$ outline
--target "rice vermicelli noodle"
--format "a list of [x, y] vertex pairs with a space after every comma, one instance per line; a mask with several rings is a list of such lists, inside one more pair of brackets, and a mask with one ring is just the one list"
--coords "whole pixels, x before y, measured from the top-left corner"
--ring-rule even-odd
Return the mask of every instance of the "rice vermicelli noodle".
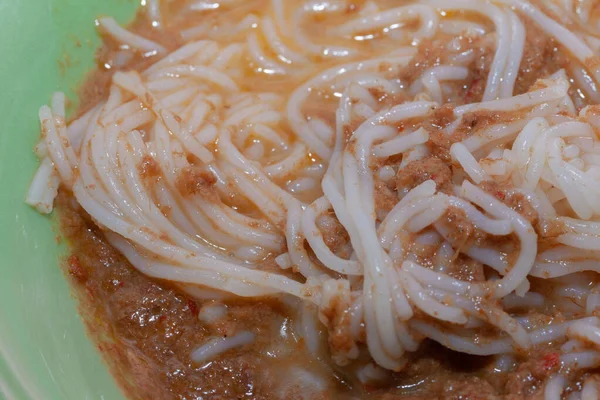
[[[255, 2], [207, 2], [187, 1], [185, 11], [199, 13], [195, 25], [180, 28], [183, 44], [174, 50], [119, 26], [110, 16], [98, 19], [99, 30], [129, 52], [138, 52], [154, 62], [147, 68], [114, 72], [108, 97], [67, 124], [64, 94], [58, 93], [39, 112], [42, 136], [35, 149], [41, 163], [25, 200], [44, 214], [51, 212], [59, 187], [72, 192], [76, 200], [134, 267], [147, 276], [173, 282], [191, 294], [255, 297], [270, 296], [299, 300], [303, 310], [319, 320], [302, 328], [308, 347], [317, 340], [318, 323], [325, 328], [331, 362], [342, 367], [368, 359], [358, 373], [370, 376], [384, 370], [401, 371], [426, 338], [455, 351], [504, 359], [560, 342], [559, 367], [542, 385], [545, 398], [598, 398], [596, 379], [588, 372], [600, 366], [600, 285], [600, 105], [600, 21], [594, 1], [456, 0], [366, 2], [359, 7], [347, 1], [264, 2], [263, 15], [251, 7]], [[202, 360], [254, 339], [254, 333], [244, 332], [227, 339], [217, 338], [195, 350], [193, 357]], [[537, 34], [554, 44], [546, 63], [531, 64]], [[158, 31], [167, 23], [159, 1], [148, 1], [145, 10]], [[279, 90], [280, 82], [293, 82], [292, 91]], [[220, 17], [202, 18], [206, 10]]]

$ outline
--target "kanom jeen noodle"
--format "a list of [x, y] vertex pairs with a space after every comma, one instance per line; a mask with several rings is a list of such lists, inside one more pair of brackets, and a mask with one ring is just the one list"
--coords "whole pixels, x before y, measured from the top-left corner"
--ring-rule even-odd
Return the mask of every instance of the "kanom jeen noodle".
[[[172, 282], [189, 295], [204, 300], [234, 296], [247, 298], [272, 297], [292, 307], [307, 355], [365, 385], [377, 386], [396, 373], [403, 373], [425, 341], [434, 341], [456, 352], [493, 357], [500, 372], [515, 369], [528, 354], [553, 350], [546, 375], [525, 395], [551, 399], [598, 399], [598, 381], [593, 371], [600, 366], [600, 286], [600, 106], [600, 8], [593, 0], [523, 0], [329, 1], [191, 1], [162, 4], [149, 0], [143, 9], [154, 28], [148, 36], [125, 29], [109, 17], [98, 18], [98, 28], [108, 40], [118, 44], [108, 96], [67, 124], [64, 94], [58, 93], [39, 112], [42, 135], [34, 150], [41, 161], [26, 200], [44, 214], [51, 212], [59, 189], [69, 191], [111, 242], [141, 274]], [[244, 331], [198, 344], [189, 357], [200, 364], [256, 340], [256, 332]], [[176, 31], [178, 46], [155, 39], [165, 30]], [[145, 68], [125, 68], [133, 56], [145, 60]]]

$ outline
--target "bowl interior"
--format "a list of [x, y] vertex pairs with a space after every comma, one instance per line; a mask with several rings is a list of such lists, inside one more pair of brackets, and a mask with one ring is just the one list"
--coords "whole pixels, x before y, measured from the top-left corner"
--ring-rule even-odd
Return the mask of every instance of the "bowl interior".
[[124, 23], [132, 18], [139, 3], [130, 0], [0, 0], [0, 125], [0, 181], [2, 185], [0, 197], [0, 301], [0, 398], [25, 400], [30, 399], [58, 400], [81, 399], [118, 399], [122, 397], [95, 348], [87, 338], [68, 285], [58, 265], [66, 251], [57, 241], [58, 232], [52, 218], [42, 216], [23, 203], [26, 191], [38, 163], [32, 149], [39, 135], [38, 108], [48, 102], [53, 91], [63, 90], [71, 100], [75, 100], [74, 90], [94, 64], [93, 54], [100, 42], [93, 22], [98, 15], [109, 14]]

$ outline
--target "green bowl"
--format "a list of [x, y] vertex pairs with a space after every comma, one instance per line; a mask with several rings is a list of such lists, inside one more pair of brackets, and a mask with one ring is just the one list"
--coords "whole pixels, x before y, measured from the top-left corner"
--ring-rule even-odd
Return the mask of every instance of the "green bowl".
[[38, 108], [49, 101], [53, 91], [62, 90], [74, 101], [74, 91], [82, 81], [86, 73], [94, 67], [94, 52], [100, 42], [95, 30], [94, 20], [98, 15], [109, 14], [125, 23], [133, 17], [138, 3], [127, 0], [0, 0], [0, 162], [0, 180], [2, 191], [0, 197], [0, 282], [0, 398], [22, 400], [119, 399], [123, 398], [95, 347], [87, 338], [83, 324], [77, 312], [76, 303], [59, 265], [65, 254], [65, 247], [58, 245], [55, 220], [38, 214], [23, 203], [26, 191], [37, 165], [32, 149], [39, 135]]

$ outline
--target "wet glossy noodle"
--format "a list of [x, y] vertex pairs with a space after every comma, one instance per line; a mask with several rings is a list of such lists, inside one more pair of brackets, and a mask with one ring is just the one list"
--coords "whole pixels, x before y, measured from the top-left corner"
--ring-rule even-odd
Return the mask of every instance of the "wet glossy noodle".
[[[25, 200], [44, 214], [51, 212], [59, 187], [72, 192], [77, 202], [135, 268], [149, 277], [170, 281], [198, 299], [274, 297], [294, 309], [295, 334], [304, 339], [306, 353], [328, 370], [343, 374], [351, 385], [379, 386], [412, 367], [426, 343], [435, 342], [456, 352], [489, 357], [498, 371], [522, 371], [529, 359], [545, 364], [540, 373], [530, 372], [538, 383], [516, 394], [549, 398], [598, 399], [598, 383], [593, 371], [600, 366], [600, 285], [600, 105], [600, 9], [594, 0], [526, 0], [324, 1], [244, 0], [159, 2], [145, 2], [144, 17], [152, 22], [152, 33], [125, 28], [108, 16], [97, 20], [101, 34], [118, 45], [108, 95], [67, 124], [64, 94], [58, 93], [39, 112], [42, 135], [35, 151], [41, 162]], [[200, 364], [259, 339], [260, 332], [241, 331], [230, 337], [213, 337], [191, 350], [191, 359]], [[301, 370], [298, 381], [308, 399], [314, 390], [329, 390], [320, 376]], [[226, 309], [204, 308], [199, 318], [209, 324], [226, 315]], [[496, 391], [499, 397], [521, 389], [509, 385]], [[131, 57], [144, 60], [143, 67], [129, 68]], [[177, 40], [159, 39], [169, 31]]]

